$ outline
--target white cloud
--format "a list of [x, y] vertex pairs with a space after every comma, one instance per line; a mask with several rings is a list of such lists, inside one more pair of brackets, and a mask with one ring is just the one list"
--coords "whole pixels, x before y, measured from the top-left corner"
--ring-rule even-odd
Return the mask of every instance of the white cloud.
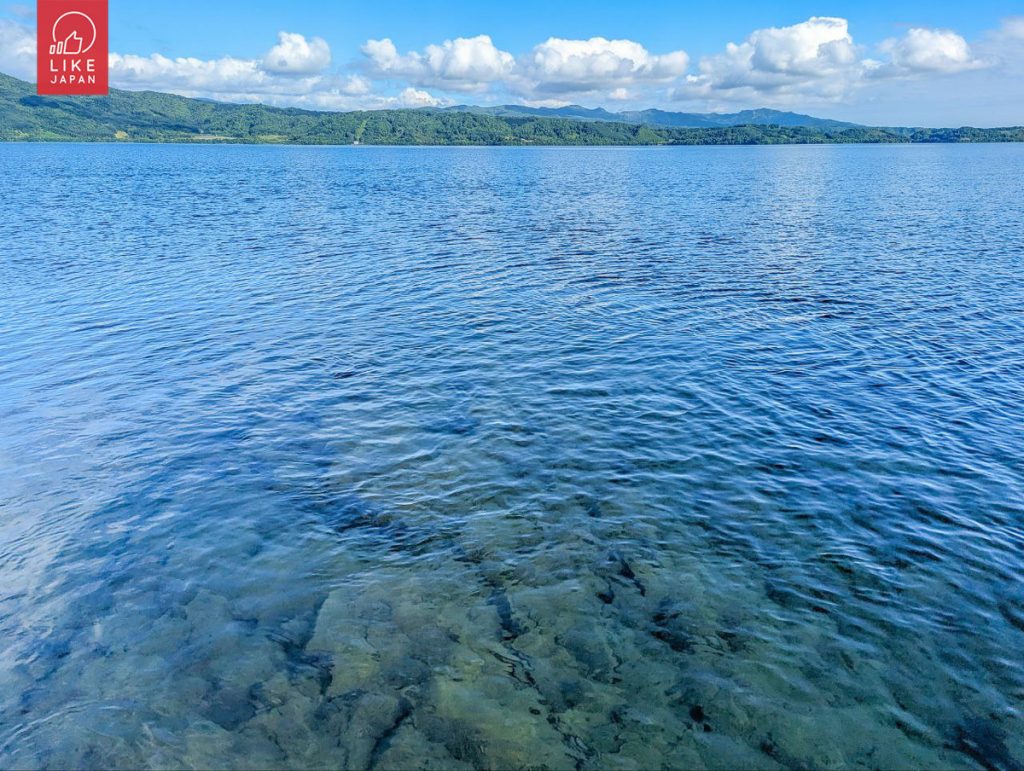
[[804, 22], [786, 27], [756, 30], [742, 44], [729, 43], [723, 53], [703, 58], [699, 64], [699, 74], [688, 77], [686, 85], [676, 91], [677, 98], [710, 97], [747, 100], [761, 98], [767, 101], [783, 103], [800, 99], [836, 99], [843, 95], [860, 75], [862, 68], [846, 19], [833, 17], [813, 17]]
[[783, 28], [770, 28], [754, 32], [742, 48], [748, 53], [750, 62], [753, 67], [762, 71], [801, 76], [820, 77], [845, 68], [856, 62], [857, 57], [846, 19], [831, 17], [812, 17], [808, 21]]
[[212, 60], [205, 60], [189, 57], [169, 58], [157, 53], [146, 57], [130, 54], [111, 53], [109, 59], [111, 80], [114, 85], [138, 89], [166, 90], [174, 92], [207, 93], [215, 94], [238, 91], [262, 92], [272, 89], [273, 78], [260, 68], [258, 61], [228, 57]]
[[912, 28], [902, 38], [885, 40], [879, 48], [890, 57], [890, 63], [879, 68], [879, 74], [955, 73], [984, 66], [979, 60], [975, 59], [967, 42], [962, 36], [950, 30]]
[[426, 91], [407, 87], [398, 96], [395, 103], [403, 107], [434, 107], [443, 104], [444, 100], [436, 98]]
[[340, 84], [333, 87], [320, 87], [307, 93], [281, 96], [275, 95], [253, 94], [235, 101], [255, 101], [280, 106], [296, 107], [313, 110], [345, 111], [354, 110], [371, 110], [436, 106], [448, 104], [449, 100], [437, 97], [424, 90], [408, 87], [396, 95], [390, 96], [372, 92], [370, 83], [359, 76], [346, 76], [339, 78]]
[[111, 83], [114, 87], [130, 89], [148, 89], [236, 102], [264, 102], [269, 104], [307, 107], [311, 109], [356, 109], [366, 105], [376, 106], [382, 102], [371, 94], [372, 84], [362, 76], [325, 73], [331, 58], [329, 46], [320, 38], [305, 38], [302, 34], [281, 32], [278, 43], [261, 59], [246, 59], [230, 57], [208, 60], [186, 57], [170, 58], [157, 53], [147, 56], [111, 53], [109, 58]]
[[343, 76], [339, 76], [337, 83], [334, 88], [341, 93], [352, 96], [359, 96], [369, 94], [372, 89], [372, 85], [369, 80], [359, 75], [347, 75]]
[[109, 62], [112, 85], [125, 88], [162, 90], [189, 95], [201, 94], [218, 98], [230, 98], [238, 94], [299, 95], [321, 88], [356, 93], [367, 90], [362, 82], [346, 84], [320, 74], [330, 62], [330, 51], [326, 43], [318, 38], [307, 39], [300, 34], [280, 32], [278, 45], [271, 48], [263, 59], [245, 59], [233, 57], [206, 60], [190, 57], [170, 58], [157, 53], [145, 57], [131, 54], [110, 53]]
[[[370, 84], [358, 75], [341, 78], [320, 75], [330, 63], [330, 48], [321, 38], [306, 39], [302, 34], [281, 32], [278, 43], [260, 60], [231, 57], [209, 60], [187, 57], [170, 58], [157, 53], [147, 56], [113, 53], [109, 57], [111, 84], [116, 87], [167, 91], [186, 95], [230, 99], [253, 100], [261, 95], [298, 96], [320, 89], [353, 96], [370, 92]], [[35, 80], [36, 54], [35, 31], [11, 21], [0, 19], [0, 71], [30, 80]]]
[[24, 79], [35, 80], [36, 70], [36, 41], [34, 31], [14, 22], [0, 19], [0, 72]]
[[265, 71], [280, 74], [306, 75], [319, 73], [331, 64], [331, 52], [329, 46], [322, 38], [314, 37], [307, 40], [302, 34], [280, 31], [278, 44], [271, 48], [264, 57], [262, 67]]
[[[699, 62], [699, 74], [688, 76], [685, 83], [672, 91], [675, 99], [746, 103], [752, 106], [767, 104], [786, 106], [848, 99], [854, 91], [885, 80], [951, 75], [988, 66], [989, 62], [975, 56], [966, 40], [951, 30], [912, 28], [902, 38], [886, 40], [878, 46], [882, 59], [865, 58], [853, 39], [846, 19], [835, 17], [813, 17], [804, 22], [785, 27], [756, 30], [741, 44], [730, 43], [722, 53], [704, 58]], [[1004, 36], [1016, 30], [1013, 19], [1003, 25]]]
[[519, 59], [514, 87], [523, 95], [582, 94], [601, 92], [623, 95], [625, 87], [643, 84], [649, 85], [669, 83], [684, 74], [689, 64], [689, 56], [682, 50], [663, 55], [653, 55], [639, 43], [629, 40], [610, 40], [600, 36], [586, 40], [575, 40], [552, 38], [538, 45], [528, 54]]
[[373, 95], [371, 82], [359, 75], [311, 75], [302, 77], [270, 73], [262, 68], [262, 61], [228, 57], [212, 60], [189, 58], [169, 58], [156, 54], [145, 57], [112, 53], [110, 57], [111, 85], [131, 90], [150, 89], [194, 97], [204, 97], [233, 102], [261, 102], [273, 105], [302, 107], [312, 109], [342, 110], [385, 107], [398, 102]]
[[622, 98], [626, 87], [641, 84], [662, 84], [670, 82], [685, 72], [690, 60], [684, 50], [660, 56], [649, 53], [641, 44], [632, 41], [597, 38], [586, 40], [549, 39], [518, 59], [496, 47], [488, 35], [481, 35], [471, 38], [459, 38], [428, 46], [421, 52], [400, 53], [391, 39], [369, 40], [362, 46], [366, 71], [374, 78], [404, 81], [414, 86], [424, 86], [464, 92], [483, 91], [496, 84], [509, 88], [519, 95], [534, 101], [575, 94], [600, 94], [609, 98]]
[[498, 49], [487, 34], [473, 37], [448, 40], [439, 45], [430, 45], [422, 52], [411, 52], [401, 56], [390, 39], [368, 40], [361, 49], [367, 60], [367, 69], [374, 77], [404, 80], [418, 86], [432, 86], [458, 91], [479, 91], [487, 88], [488, 84], [500, 80], [508, 75], [514, 63], [512, 55]]

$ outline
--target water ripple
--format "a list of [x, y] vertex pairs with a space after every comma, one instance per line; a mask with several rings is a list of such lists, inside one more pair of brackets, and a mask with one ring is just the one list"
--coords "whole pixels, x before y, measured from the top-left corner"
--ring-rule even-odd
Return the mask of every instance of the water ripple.
[[15, 767], [579, 768], [907, 767], [1015, 769], [1024, 764], [1024, 502], [1024, 153], [1019, 146], [492, 149], [8, 145], [0, 148], [8, 191], [0, 203], [0, 631], [0, 765]]

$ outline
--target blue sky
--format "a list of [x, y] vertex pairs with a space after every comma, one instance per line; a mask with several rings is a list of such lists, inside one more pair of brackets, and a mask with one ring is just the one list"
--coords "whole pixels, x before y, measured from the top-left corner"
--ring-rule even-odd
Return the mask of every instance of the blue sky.
[[[112, 84], [127, 88], [147, 88], [236, 101], [256, 101], [330, 109], [459, 103], [580, 104], [618, 109], [654, 106], [676, 110], [721, 111], [768, 106], [878, 124], [949, 125], [1024, 124], [1024, 6], [993, 0], [970, 2], [740, 2], [684, 3], [533, 2], [326, 2], [314, 0], [206, 0], [110, 0]], [[35, 31], [31, 5], [0, 2], [0, 70], [24, 77], [32, 74], [28, 39]]]
[[870, 43], [897, 34], [910, 26], [950, 28], [969, 38], [996, 26], [1003, 17], [1024, 14], [1021, 2], [873, 2], [645, 2], [640, 12], [636, 3], [565, 0], [557, 3], [528, 0], [506, 3], [465, 0], [446, 2], [327, 2], [323, 0], [216, 0], [176, 0], [111, 0], [111, 46], [119, 50], [212, 58], [223, 55], [248, 56], [260, 54], [279, 28], [324, 37], [334, 49], [356, 53], [366, 39], [388, 37], [401, 47], [415, 49], [451, 38], [489, 34], [499, 46], [514, 52], [527, 49], [548, 37], [587, 38], [597, 36], [634, 39], [654, 52], [684, 48], [693, 55], [712, 54], [729, 41], [743, 40], [753, 29], [796, 23], [812, 16], [847, 17], [856, 36]]

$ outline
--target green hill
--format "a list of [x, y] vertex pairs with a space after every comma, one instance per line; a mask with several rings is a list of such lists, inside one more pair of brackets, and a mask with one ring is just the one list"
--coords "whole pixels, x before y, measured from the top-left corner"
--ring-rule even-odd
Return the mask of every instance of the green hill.
[[446, 108], [424, 108], [446, 111], [470, 112], [507, 117], [553, 117], [583, 120], [640, 124], [662, 127], [716, 128], [746, 125], [781, 126], [799, 126], [824, 129], [857, 128], [858, 124], [820, 118], [802, 114], [766, 109], [746, 110], [735, 113], [694, 113], [672, 112], [655, 109], [636, 111], [612, 112], [602, 109], [591, 109], [575, 105], [554, 108], [511, 105], [484, 107], [460, 105]]
[[0, 73], [0, 141], [100, 141], [244, 143], [424, 145], [729, 145], [740, 144], [970, 142], [1024, 141], [1024, 128], [988, 129], [898, 129], [763, 125], [744, 125], [715, 128], [683, 128], [601, 120], [585, 120], [557, 117], [498, 115], [477, 112], [436, 110], [388, 110], [338, 113], [220, 103], [153, 92], [130, 92], [113, 89], [107, 97], [47, 97], [35, 95], [34, 85]]

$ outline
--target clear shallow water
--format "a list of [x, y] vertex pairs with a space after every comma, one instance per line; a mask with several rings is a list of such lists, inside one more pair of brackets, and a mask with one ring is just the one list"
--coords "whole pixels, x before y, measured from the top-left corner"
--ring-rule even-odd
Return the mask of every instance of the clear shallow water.
[[429, 149], [0, 145], [0, 636], [0, 766], [465, 768], [1020, 767], [1024, 762], [1024, 146], [682, 148], [678, 149]]

